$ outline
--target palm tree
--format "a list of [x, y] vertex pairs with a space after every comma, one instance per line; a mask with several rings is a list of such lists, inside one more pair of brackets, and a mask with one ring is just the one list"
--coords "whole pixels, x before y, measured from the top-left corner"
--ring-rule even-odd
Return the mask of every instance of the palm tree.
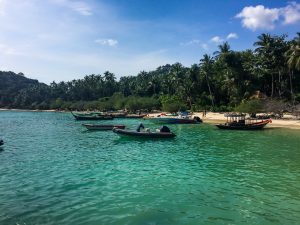
[[293, 101], [293, 105], [294, 103], [294, 97], [292, 85], [292, 80], [293, 70], [297, 70], [300, 71], [300, 32], [298, 32], [297, 35], [298, 35], [291, 43], [289, 50], [285, 54], [287, 58], [287, 64], [289, 68], [289, 78], [290, 82], [291, 94]]
[[205, 75], [207, 85], [209, 90], [211, 101], [212, 107], [214, 107], [214, 99], [209, 82], [209, 80], [208, 78], [211, 74], [214, 61], [212, 57], [207, 54], [205, 54], [201, 60], [200, 58], [200, 64]]
[[216, 55], [217, 58], [223, 55], [225, 55], [232, 52], [231, 48], [228, 42], [227, 41], [223, 43], [219, 45], [218, 44], [218, 48], [219, 50], [214, 52], [213, 54]]
[[286, 53], [288, 59], [287, 64], [288, 62], [288, 67], [291, 69], [299, 70], [300, 72], [300, 34], [299, 32], [296, 34], [299, 36], [295, 38], [294, 41], [292, 41], [290, 48]]
[[257, 52], [262, 59], [263, 64], [265, 68], [265, 71], [268, 72], [270, 71], [271, 75], [271, 98], [273, 97], [274, 91], [274, 76], [272, 71], [274, 63], [273, 44], [274, 41], [270, 34], [266, 34], [264, 33], [259, 36], [258, 37], [258, 41], [254, 43], [254, 46], [257, 46], [256, 50], [255, 48], [255, 52]]

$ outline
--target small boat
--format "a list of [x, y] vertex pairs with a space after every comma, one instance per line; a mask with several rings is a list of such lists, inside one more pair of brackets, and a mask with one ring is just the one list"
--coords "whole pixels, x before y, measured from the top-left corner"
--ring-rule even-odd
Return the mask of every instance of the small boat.
[[164, 124], [197, 124], [202, 123], [202, 120], [198, 117], [197, 116], [193, 118], [189, 117], [183, 117], [179, 116], [175, 117], [169, 117], [162, 116], [158, 117], [149, 117], [148, 119], [155, 123]]
[[119, 134], [119, 135], [128, 136], [138, 137], [153, 138], [172, 138], [176, 136], [174, 133], [170, 132], [148, 132], [144, 131], [138, 132], [134, 130], [128, 130], [115, 128], [114, 127], [113, 132]]
[[124, 129], [125, 129], [125, 125], [119, 125], [101, 124], [102, 125], [98, 124], [81, 124], [84, 126], [89, 130], [112, 130], [113, 128]]
[[111, 115], [115, 118], [125, 118], [127, 114], [128, 113], [111, 113]]
[[221, 129], [238, 130], [259, 130], [264, 128], [267, 124], [272, 122], [272, 120], [271, 119], [261, 120], [259, 122], [257, 118], [250, 118], [246, 119], [245, 116], [245, 114], [228, 114], [224, 116], [228, 117], [227, 118], [227, 122], [224, 124], [217, 124], [216, 126]]
[[4, 145], [4, 142], [1, 138], [0, 141], [0, 146]]
[[113, 132], [118, 134], [122, 136], [140, 137], [149, 138], [173, 138], [176, 136], [173, 132], [172, 133], [168, 127], [164, 126], [160, 129], [158, 129], [154, 132], [152, 132], [148, 129], [141, 131], [141, 128], [145, 128], [144, 127], [142, 123], [138, 126], [137, 130], [128, 130], [115, 128], [114, 127]]
[[142, 118], [146, 116], [145, 114], [127, 114], [129, 115], [125, 115], [125, 118], [133, 119]]
[[83, 114], [79, 113], [81, 114], [71, 112], [73, 116], [74, 116], [76, 120], [110, 120], [114, 119], [113, 116], [106, 114], [95, 113]]

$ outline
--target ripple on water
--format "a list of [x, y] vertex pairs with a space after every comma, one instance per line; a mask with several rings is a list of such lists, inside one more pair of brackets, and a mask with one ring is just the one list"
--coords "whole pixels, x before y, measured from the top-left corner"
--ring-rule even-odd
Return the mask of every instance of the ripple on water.
[[[299, 132], [280, 129], [273, 129], [256, 132], [246, 132], [222, 131], [210, 125], [169, 125], [178, 136], [171, 140], [145, 140], [122, 138], [111, 132], [87, 132], [80, 122], [74, 121], [71, 115], [64, 113], [0, 112], [0, 131], [6, 143], [0, 154], [0, 224], [155, 224], [297, 224], [300, 219], [300, 167]], [[131, 128], [135, 128], [139, 121], [119, 119], [116, 123], [125, 124]], [[154, 129], [158, 126], [148, 121], [143, 121], [147, 127]]]

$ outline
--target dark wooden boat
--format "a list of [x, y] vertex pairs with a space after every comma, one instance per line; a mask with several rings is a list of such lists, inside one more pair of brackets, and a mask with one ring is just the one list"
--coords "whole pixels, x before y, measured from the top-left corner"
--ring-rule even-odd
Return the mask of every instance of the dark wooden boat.
[[190, 118], [192, 117], [155, 117], [151, 118], [150, 116], [149, 120], [155, 123], [162, 124], [197, 124], [202, 123], [202, 120], [198, 117]]
[[95, 113], [91, 114], [79, 114], [71, 112], [75, 119], [78, 120], [110, 120], [114, 119], [113, 116], [104, 114], [99, 114]]
[[271, 119], [269, 119], [258, 121], [258, 119], [256, 119], [250, 118], [246, 119], [244, 114], [238, 114], [240, 115], [234, 114], [230, 114], [232, 115], [225, 115], [227, 118], [227, 122], [224, 124], [220, 124], [216, 125], [217, 127], [221, 129], [236, 130], [259, 130], [264, 128], [267, 124], [272, 122]]
[[174, 133], [170, 132], [146, 132], [144, 131], [138, 132], [134, 130], [128, 130], [115, 128], [114, 127], [113, 132], [118, 134], [122, 136], [140, 137], [147, 138], [174, 138], [176, 135]]
[[125, 129], [125, 125], [119, 125], [103, 124], [81, 124], [84, 126], [89, 130], [112, 130], [113, 128], [124, 129]]
[[115, 118], [125, 118], [127, 114], [125, 113], [112, 113], [111, 115]]
[[133, 119], [142, 118], [146, 116], [145, 114], [139, 114], [141, 115], [137, 114], [129, 114], [124, 116], [126, 117], [124, 118]]

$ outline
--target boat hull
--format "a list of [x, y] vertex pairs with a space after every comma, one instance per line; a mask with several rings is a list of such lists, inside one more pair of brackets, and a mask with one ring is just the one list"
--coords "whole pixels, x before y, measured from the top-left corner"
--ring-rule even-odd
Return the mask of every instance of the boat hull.
[[234, 130], [260, 130], [264, 128], [270, 121], [266, 121], [264, 122], [260, 122], [252, 124], [248, 124], [242, 125], [237, 124], [233, 125], [229, 124], [220, 124], [216, 125], [217, 127], [221, 129]]
[[113, 132], [119, 134], [121, 136], [137, 137], [146, 138], [174, 138], [176, 135], [174, 133], [170, 132], [139, 132], [131, 130], [124, 130], [115, 128], [114, 127]]
[[198, 124], [202, 122], [193, 119], [177, 118], [150, 118], [148, 119], [155, 123], [164, 124]]
[[137, 119], [145, 117], [145, 115], [132, 115], [128, 114], [130, 115], [126, 115], [125, 118], [130, 119]]
[[110, 120], [114, 119], [113, 116], [109, 115], [101, 115], [97, 114], [85, 115], [79, 115], [71, 112], [75, 119], [78, 120]]
[[124, 129], [125, 129], [125, 125], [104, 125], [88, 124], [81, 124], [84, 126], [89, 130], [112, 130], [113, 128]]

